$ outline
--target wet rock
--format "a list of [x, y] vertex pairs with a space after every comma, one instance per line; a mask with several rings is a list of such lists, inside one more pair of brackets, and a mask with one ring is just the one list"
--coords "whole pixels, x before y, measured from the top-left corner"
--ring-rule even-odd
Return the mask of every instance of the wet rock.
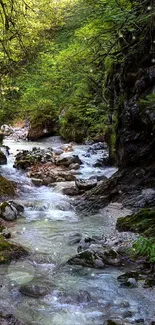
[[123, 318], [125, 319], [126, 318], [132, 318], [134, 316], [134, 312], [133, 312], [129, 310], [127, 312], [126, 310], [123, 314]]
[[104, 263], [104, 264], [108, 265], [119, 266], [122, 264], [119, 255], [115, 249], [111, 247], [105, 246], [98, 244], [91, 244], [89, 248], [90, 249], [94, 251], [100, 257]]
[[80, 179], [76, 179], [75, 183], [77, 187], [79, 190], [83, 190], [85, 191], [89, 190], [93, 188], [97, 185], [97, 179], [87, 180]]
[[18, 169], [22, 169], [25, 170], [31, 166], [38, 164], [44, 164], [48, 162], [54, 163], [53, 153], [52, 149], [50, 149], [46, 150], [34, 147], [32, 150], [28, 151], [29, 150], [24, 150], [20, 152], [17, 154], [15, 160], [13, 168], [14, 167]]
[[151, 277], [146, 279], [143, 287], [145, 288], [149, 288], [153, 287], [151, 288], [155, 287], [155, 277]]
[[82, 234], [80, 233], [74, 233], [76, 234], [71, 234], [69, 237], [68, 245], [69, 243], [69, 245], [73, 245], [77, 244], [81, 241], [82, 237]]
[[9, 155], [10, 154], [9, 150], [10, 150], [9, 146], [3, 145], [1, 146], [5, 154], [5, 155]]
[[92, 239], [88, 237], [87, 242], [85, 238], [85, 240], [80, 242], [80, 244], [77, 249], [78, 253], [77, 255], [73, 257], [69, 260], [69, 264], [74, 264], [99, 268], [103, 268], [106, 264], [107, 265], [119, 266], [123, 264], [119, 255], [113, 248], [99, 244], [94, 244]]
[[139, 272], [135, 271], [131, 271], [127, 272], [123, 274], [122, 274], [119, 276], [117, 278], [118, 281], [123, 283], [127, 281], [129, 278], [134, 278], [132, 279], [138, 280], [139, 278]]
[[89, 151], [100, 150], [107, 149], [107, 144], [104, 142], [98, 142], [93, 144], [92, 144], [90, 148], [89, 147]]
[[138, 284], [135, 278], [128, 278], [125, 282], [121, 283], [121, 285], [120, 286], [124, 288], [137, 288], [138, 286]]
[[74, 185], [70, 187], [66, 187], [62, 189], [63, 194], [70, 196], [74, 196], [79, 195], [84, 193], [84, 191], [80, 190]]
[[[52, 187], [54, 183], [59, 182], [73, 181], [75, 180], [75, 176], [69, 170], [64, 167], [60, 167], [56, 166], [51, 163], [47, 163], [42, 165], [37, 165], [31, 168], [28, 174], [28, 176], [32, 178], [32, 182], [39, 186], [40, 185], [45, 185], [47, 186], [52, 185]], [[35, 180], [39, 179], [39, 181], [38, 182]]]
[[95, 267], [104, 268], [104, 264], [99, 256], [94, 252], [88, 249], [82, 252], [81, 252], [72, 258], [68, 260], [68, 263], [72, 265], [80, 265], [88, 267]]
[[11, 232], [6, 228], [5, 228], [1, 231], [0, 232], [0, 233], [3, 237], [7, 239], [11, 238]]
[[72, 170], [78, 170], [80, 168], [80, 164], [78, 163], [73, 163], [69, 165], [69, 168]]
[[92, 299], [90, 293], [85, 290], [80, 290], [76, 293], [60, 293], [58, 296], [59, 301], [63, 304], [84, 304], [89, 303]]
[[107, 179], [107, 177], [103, 175], [98, 175], [97, 178], [98, 183], [100, 181], [106, 181]]
[[7, 164], [7, 158], [1, 149], [0, 150], [0, 165]]
[[89, 139], [91, 140], [86, 140], [84, 144], [87, 145], [93, 145], [94, 144], [94, 140], [93, 140]]
[[58, 154], [58, 156], [62, 154], [63, 154], [63, 149], [59, 148], [53, 148], [53, 153], [57, 156]]
[[32, 282], [28, 282], [30, 283], [23, 284], [19, 289], [19, 290], [22, 294], [30, 297], [37, 298], [42, 297], [50, 293], [50, 288], [46, 285], [38, 283]]
[[65, 152], [69, 152], [73, 151], [73, 145], [75, 145], [75, 143], [73, 142], [69, 142], [71, 143], [65, 144], [62, 146], [61, 147], [61, 148], [65, 154]]
[[120, 308], [126, 308], [130, 307], [130, 305], [128, 301], [123, 301], [119, 303], [118, 306]]
[[137, 319], [135, 320], [135, 324], [141, 324], [139, 325], [145, 324], [145, 320], [142, 318]]
[[104, 324], [109, 325], [124, 325], [123, 321], [119, 320], [109, 320]]
[[28, 130], [29, 128], [23, 125], [22, 127], [13, 127], [12, 130], [11, 134], [9, 134], [8, 139], [14, 140], [15, 141], [26, 140], [27, 138]]
[[[10, 314], [2, 312], [2, 314], [0, 311], [0, 325], [26, 325], [26, 323], [22, 321], [17, 319], [13, 314]], [[31, 325], [29, 324], [27, 323], [27, 325]]]
[[57, 175], [59, 176], [56, 178], [56, 182], [59, 181], [63, 181], [61, 180], [66, 181], [74, 181], [76, 178], [73, 174], [68, 171], [58, 171]]
[[14, 201], [5, 201], [1, 203], [0, 204], [0, 216], [1, 218], [6, 220], [9, 221], [13, 221], [17, 219], [17, 216], [21, 214], [24, 210], [24, 209], [23, 205], [20, 204]]
[[5, 178], [1, 176], [0, 177], [0, 195], [1, 199], [4, 198], [13, 197], [15, 194], [15, 187], [13, 183]]
[[56, 119], [50, 119], [48, 120], [43, 122], [38, 125], [32, 124], [30, 125], [27, 136], [27, 139], [33, 141], [43, 137], [48, 137], [46, 136], [54, 135], [56, 133], [57, 129], [57, 123]]
[[20, 203], [18, 201], [12, 200], [7, 201], [13, 206], [14, 206], [19, 214], [24, 212], [24, 206]]
[[0, 204], [0, 216], [1, 218], [6, 220], [9, 221], [13, 221], [17, 219], [17, 217], [18, 213], [16, 208], [10, 203], [6, 201]]
[[78, 165], [82, 164], [82, 162], [78, 156], [76, 155], [73, 155], [69, 156], [62, 156], [58, 158], [57, 157], [56, 164], [60, 166], [61, 165], [66, 166], [64, 167], [68, 167], [72, 164], [80, 164]]
[[77, 249], [78, 254], [79, 253], [89, 248], [91, 244], [96, 242], [95, 239], [94, 239], [90, 237], [87, 237], [81, 240], [79, 245]]
[[6, 264], [11, 262], [11, 261], [15, 259], [15, 260], [28, 255], [28, 251], [27, 251], [22, 247], [21, 246], [14, 243], [11, 243], [5, 239], [1, 234], [0, 236], [0, 264]]
[[42, 186], [43, 184], [43, 180], [38, 178], [31, 178], [32, 183], [37, 186]]

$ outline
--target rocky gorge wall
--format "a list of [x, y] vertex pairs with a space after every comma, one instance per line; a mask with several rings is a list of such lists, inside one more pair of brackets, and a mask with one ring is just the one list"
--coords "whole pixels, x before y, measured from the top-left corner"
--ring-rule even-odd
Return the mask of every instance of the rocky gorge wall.
[[[129, 45], [122, 46], [119, 56], [123, 55], [123, 59], [114, 64], [112, 73], [109, 74], [106, 85], [109, 96], [110, 106], [116, 113], [117, 117], [116, 138], [115, 150], [116, 162], [119, 169], [109, 180], [103, 182], [84, 196], [79, 208], [89, 210], [96, 208], [98, 209], [103, 207], [111, 201], [118, 201], [133, 209], [137, 209], [155, 205], [155, 174], [154, 170], [155, 162], [155, 98], [154, 94], [155, 84], [155, 23], [153, 19], [148, 23], [144, 23], [135, 33], [134, 39], [131, 41], [132, 34], [128, 31], [123, 36], [124, 43]], [[137, 13], [137, 19], [143, 13], [144, 15], [147, 8], [148, 3], [146, 0], [141, 7], [141, 11]]]

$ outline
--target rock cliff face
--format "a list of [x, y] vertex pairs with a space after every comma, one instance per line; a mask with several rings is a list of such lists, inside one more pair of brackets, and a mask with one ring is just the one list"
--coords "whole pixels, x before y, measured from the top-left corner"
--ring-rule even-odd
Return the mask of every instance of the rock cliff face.
[[[137, 31], [137, 36], [132, 47], [125, 47], [124, 54], [124, 59], [122, 63], [114, 64], [113, 72], [109, 77], [107, 81], [107, 88], [110, 95], [110, 106], [117, 110], [116, 151], [117, 164], [119, 168], [118, 172], [109, 180], [101, 184], [91, 191], [87, 192], [81, 207], [89, 210], [96, 208], [102, 208], [111, 201], [121, 201], [124, 205], [137, 208], [148, 206], [153, 206], [155, 202], [154, 187], [155, 189], [155, 103], [152, 99], [153, 97], [155, 101], [155, 41], [154, 37], [155, 33], [155, 24], [150, 24], [150, 26], [144, 26], [141, 31]], [[125, 37], [129, 38], [129, 34]]]
[[117, 112], [118, 120], [116, 136], [117, 136], [116, 149], [117, 162], [119, 167], [138, 166], [144, 166], [145, 162], [148, 166], [154, 160], [155, 154], [155, 102], [153, 106], [148, 101], [142, 102], [142, 100], [146, 98], [147, 95], [155, 94], [155, 41], [153, 37], [155, 30], [152, 26], [148, 26], [147, 35], [145, 35], [144, 30], [141, 34], [137, 33], [135, 44], [130, 49], [126, 50], [124, 63], [116, 65], [113, 75], [108, 81], [110, 90], [113, 95], [111, 99], [111, 104], [113, 107], [117, 107]]

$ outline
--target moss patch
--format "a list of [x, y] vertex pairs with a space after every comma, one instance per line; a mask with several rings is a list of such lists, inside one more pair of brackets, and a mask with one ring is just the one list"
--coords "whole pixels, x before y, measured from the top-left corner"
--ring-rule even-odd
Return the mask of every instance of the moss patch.
[[11, 182], [4, 178], [5, 177], [0, 176], [0, 200], [2, 196], [3, 197], [14, 196], [15, 194], [15, 190], [13, 185], [12, 182]]
[[117, 220], [116, 228], [120, 231], [131, 231], [143, 234], [144, 235], [147, 237], [155, 237], [155, 207], [151, 208], [148, 208], [142, 209], [136, 214], [130, 216], [122, 217]]
[[2, 233], [5, 228], [6, 230], [5, 226], [2, 225], [0, 221], [0, 235]]
[[27, 255], [27, 251], [23, 248], [18, 245], [17, 245], [13, 243], [8, 242], [1, 234], [0, 237], [0, 264], [5, 264], [9, 263], [12, 259], [17, 259], [23, 256]]

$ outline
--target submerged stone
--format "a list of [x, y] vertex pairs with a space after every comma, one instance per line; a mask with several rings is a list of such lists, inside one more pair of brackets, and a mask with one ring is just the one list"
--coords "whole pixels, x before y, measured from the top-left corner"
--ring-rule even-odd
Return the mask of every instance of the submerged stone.
[[20, 292], [25, 295], [28, 296], [35, 298], [43, 297], [44, 296], [50, 293], [50, 288], [46, 285], [38, 283], [32, 282], [28, 282], [30, 283], [23, 284], [19, 289]]

